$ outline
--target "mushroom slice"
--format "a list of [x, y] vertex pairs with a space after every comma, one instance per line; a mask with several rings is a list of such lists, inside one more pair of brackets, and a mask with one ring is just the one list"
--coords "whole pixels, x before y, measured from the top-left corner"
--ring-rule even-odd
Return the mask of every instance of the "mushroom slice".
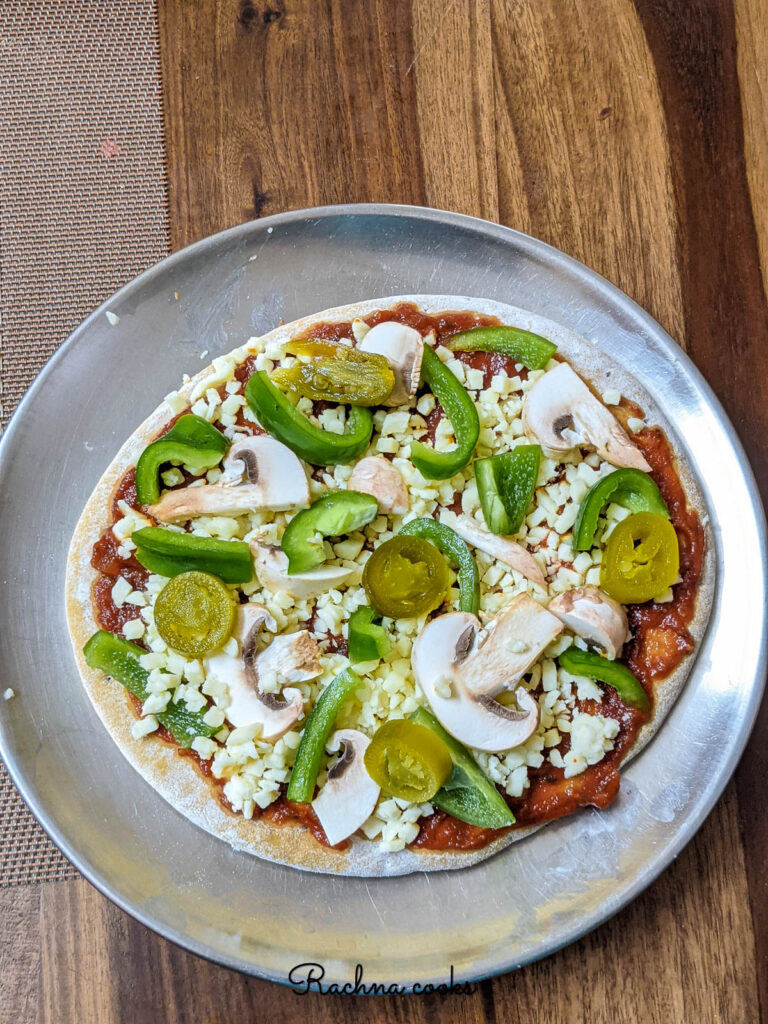
[[[255, 603], [239, 607], [234, 635], [242, 643], [242, 655], [215, 654], [206, 659], [206, 671], [228, 685], [230, 700], [225, 716], [235, 728], [259, 723], [262, 727], [260, 739], [273, 742], [288, 731], [303, 714], [304, 702], [300, 690], [287, 686], [279, 696], [261, 691], [259, 687], [259, 676], [267, 672], [276, 672], [290, 682], [308, 681], [321, 674], [321, 667], [317, 658], [318, 647], [307, 631], [276, 637], [262, 653], [256, 654], [257, 639], [264, 625], [271, 631], [276, 630], [276, 623], [266, 608]], [[271, 655], [272, 646], [278, 643], [278, 651]]]
[[380, 456], [370, 456], [358, 461], [347, 483], [347, 489], [368, 494], [376, 498], [382, 512], [394, 515], [402, 515], [408, 511], [409, 504], [407, 487], [401, 474], [388, 460]]
[[537, 660], [548, 645], [562, 632], [563, 624], [559, 619], [527, 594], [520, 594], [478, 634], [461, 667], [462, 684], [473, 694], [493, 697], [504, 690], [512, 689]]
[[161, 522], [184, 520], [203, 515], [237, 516], [257, 509], [280, 510], [308, 506], [310, 502], [309, 482], [303, 464], [290, 448], [267, 434], [242, 438], [231, 446], [222, 465], [222, 475], [217, 483], [182, 488], [166, 492], [155, 505], [149, 507], [150, 513]]
[[340, 752], [338, 760], [329, 768], [327, 781], [311, 804], [330, 844], [334, 845], [349, 837], [366, 821], [373, 811], [379, 796], [380, 788], [369, 776], [364, 763], [365, 752], [370, 742], [369, 738], [360, 731], [352, 729], [337, 730], [331, 737], [328, 746], [329, 752]]
[[523, 422], [526, 433], [536, 438], [548, 453], [556, 455], [581, 446], [594, 448], [602, 458], [617, 467], [629, 467], [649, 471], [650, 466], [614, 416], [594, 395], [569, 364], [562, 362], [539, 379], [528, 392], [523, 409]]
[[357, 570], [345, 568], [341, 566], [322, 566], [304, 573], [288, 575], [288, 559], [280, 546], [264, 544], [257, 541], [251, 541], [251, 550], [255, 557], [256, 571], [260, 584], [273, 593], [285, 593], [292, 597], [300, 599], [316, 595], [341, 586], [354, 576]]
[[609, 660], [614, 660], [619, 656], [624, 645], [629, 638], [629, 630], [627, 616], [623, 607], [595, 586], [585, 586], [566, 591], [549, 602], [549, 611], [560, 619], [566, 627], [589, 643], [600, 648]]
[[407, 403], [415, 394], [419, 384], [424, 342], [419, 332], [413, 328], [395, 321], [387, 321], [376, 325], [368, 332], [358, 346], [361, 351], [383, 355], [389, 362], [395, 377], [395, 384], [388, 398], [383, 404], [387, 406], [395, 406]]
[[493, 534], [467, 515], [461, 515], [450, 525], [466, 542], [507, 565], [542, 587], [546, 587], [546, 580], [539, 565], [526, 547], [505, 537]]
[[[506, 750], [524, 743], [536, 730], [539, 720], [538, 704], [523, 687], [514, 690], [519, 710], [501, 704], [494, 699], [502, 690], [512, 690], [550, 642], [562, 631], [562, 623], [527, 595], [521, 595], [484, 630], [474, 615], [463, 612], [442, 615], [428, 623], [414, 643], [412, 657], [414, 675], [435, 715], [448, 732], [470, 747], [491, 752]], [[445, 695], [446, 687], [450, 687], [450, 696]]]

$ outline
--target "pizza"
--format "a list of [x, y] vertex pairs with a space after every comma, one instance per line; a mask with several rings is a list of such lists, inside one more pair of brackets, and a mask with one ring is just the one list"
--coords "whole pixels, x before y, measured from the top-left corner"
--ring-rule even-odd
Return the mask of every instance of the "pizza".
[[488, 857], [546, 823], [590, 805], [605, 809], [619, 792], [621, 766], [649, 742], [684, 684], [706, 625], [714, 582], [705, 508], [693, 470], [643, 383], [567, 328], [521, 309], [479, 297], [393, 296], [334, 308], [277, 328], [220, 357], [169, 395], [119, 450], [85, 506], [70, 547], [66, 587], [67, 623], [89, 699], [125, 757], [174, 808], [235, 848], [306, 870], [369, 876], [463, 867]]

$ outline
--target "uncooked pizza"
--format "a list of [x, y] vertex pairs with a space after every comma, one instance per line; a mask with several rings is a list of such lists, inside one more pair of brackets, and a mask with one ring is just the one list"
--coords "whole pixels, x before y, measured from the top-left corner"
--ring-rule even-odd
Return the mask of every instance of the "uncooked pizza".
[[619, 790], [621, 765], [649, 741], [683, 685], [706, 623], [713, 583], [702, 498], [693, 473], [643, 383], [562, 325], [493, 300], [452, 296], [398, 296], [327, 310], [250, 339], [169, 394], [120, 449], [87, 503], [71, 544], [66, 605], [72, 640], [89, 698], [125, 756], [175, 808], [234, 847], [304, 869], [356, 875], [387, 875], [467, 866], [584, 805], [607, 808]]

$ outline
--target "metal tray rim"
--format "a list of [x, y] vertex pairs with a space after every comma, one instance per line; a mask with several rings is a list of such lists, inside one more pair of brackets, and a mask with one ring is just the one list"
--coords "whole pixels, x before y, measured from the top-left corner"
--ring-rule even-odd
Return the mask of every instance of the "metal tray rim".
[[[90, 314], [49, 359], [14, 412], [0, 442], [0, 465], [10, 456], [17, 428], [33, 403], [39, 386], [69, 354], [81, 335], [111, 306], [151, 279], [163, 275], [192, 256], [218, 244], [247, 237], [256, 224], [260, 228], [307, 219], [317, 219], [345, 215], [371, 215], [420, 219], [471, 228], [513, 243], [547, 262], [555, 259], [609, 298], [614, 307], [622, 307], [647, 326], [673, 359], [681, 363], [714, 414], [741, 469], [749, 493], [761, 544], [761, 563], [764, 585], [767, 545], [765, 517], [754, 474], [738, 437], [714, 392], [692, 360], [642, 307], [602, 276], [551, 245], [516, 230], [478, 218], [433, 208], [394, 204], [367, 203], [334, 205], [286, 211], [260, 220], [237, 225], [200, 240], [172, 254], [127, 283]], [[595, 929], [632, 901], [666, 869], [697, 832], [724, 790], [748, 741], [763, 695], [768, 658], [768, 632], [764, 629], [760, 641], [755, 678], [746, 712], [733, 741], [727, 765], [700, 796], [697, 812], [656, 861], [651, 869], [626, 890], [604, 913], [584, 927], [577, 925], [561, 935], [561, 941], [518, 963], [508, 963], [482, 974], [456, 980], [481, 981], [550, 955]], [[8, 749], [0, 730], [0, 755], [23, 799], [50, 838], [93, 886], [120, 908], [167, 940], [212, 962], [288, 986], [286, 979], [229, 955], [214, 950], [135, 907], [118, 890], [100, 877], [98, 867], [81, 857], [64, 831], [49, 822], [46, 811]]]

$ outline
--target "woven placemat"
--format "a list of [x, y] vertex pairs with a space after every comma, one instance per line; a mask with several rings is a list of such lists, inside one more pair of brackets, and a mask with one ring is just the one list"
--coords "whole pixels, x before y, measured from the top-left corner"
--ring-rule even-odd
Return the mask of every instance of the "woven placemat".
[[[27, 0], [2, 0], [0, 7], [0, 394], [3, 426], [41, 366], [81, 320], [119, 287], [169, 252], [157, 14], [154, 0], [58, 0], [44, 4]], [[0, 763], [0, 887], [77, 876], [76, 872], [37, 825]]]

